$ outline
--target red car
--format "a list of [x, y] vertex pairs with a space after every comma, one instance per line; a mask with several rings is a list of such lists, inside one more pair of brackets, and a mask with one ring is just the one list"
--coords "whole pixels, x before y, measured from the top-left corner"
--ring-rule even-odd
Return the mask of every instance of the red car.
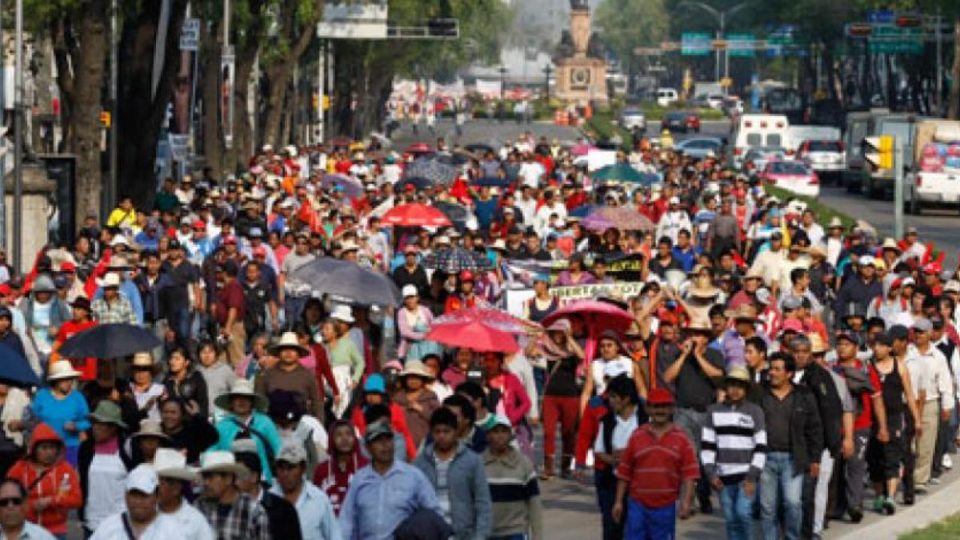
[[691, 132], [699, 133], [701, 126], [701, 122], [699, 117], [695, 112], [681, 111], [667, 113], [663, 118], [662, 125], [663, 129], [668, 129], [672, 132], [682, 132], [684, 133]]

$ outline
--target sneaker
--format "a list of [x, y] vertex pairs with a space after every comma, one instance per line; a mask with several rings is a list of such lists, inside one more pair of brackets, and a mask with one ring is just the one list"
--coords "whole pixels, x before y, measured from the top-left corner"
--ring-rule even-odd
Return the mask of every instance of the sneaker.
[[934, 477], [932, 476], [929, 481], [929, 484], [934, 485], [940, 485], [941, 481], [939, 477]]
[[886, 497], [883, 502], [883, 513], [887, 515], [894, 515], [896, 508], [896, 504], [892, 497]]
[[881, 513], [883, 510], [885, 499], [883, 496], [876, 496], [873, 502], [873, 512]]
[[952, 460], [949, 455], [950, 454], [944, 454], [942, 460], [942, 467], [948, 470], [952, 469]]
[[859, 509], [851, 508], [847, 510], [852, 524], [858, 524], [862, 521], [863, 517], [863, 512]]

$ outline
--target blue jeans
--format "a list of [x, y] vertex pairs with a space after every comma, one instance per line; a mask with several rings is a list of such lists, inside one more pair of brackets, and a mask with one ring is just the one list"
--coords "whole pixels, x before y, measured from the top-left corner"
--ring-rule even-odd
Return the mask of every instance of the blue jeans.
[[627, 496], [627, 513], [624, 540], [671, 540], [675, 539], [676, 515], [676, 507], [674, 503], [658, 508], [649, 508]]
[[782, 508], [784, 535], [785, 540], [799, 539], [802, 515], [802, 493], [804, 474], [795, 472], [791, 455], [786, 452], [771, 452], [767, 454], [765, 466], [761, 476], [760, 495], [762, 532], [765, 540], [779, 540], [780, 536], [778, 520]]
[[753, 505], [756, 493], [752, 496], [746, 495], [741, 484], [725, 485], [720, 492], [720, 500], [726, 523], [727, 539], [732, 540], [748, 540], [752, 538], [753, 521], [752, 517], [753, 511]]

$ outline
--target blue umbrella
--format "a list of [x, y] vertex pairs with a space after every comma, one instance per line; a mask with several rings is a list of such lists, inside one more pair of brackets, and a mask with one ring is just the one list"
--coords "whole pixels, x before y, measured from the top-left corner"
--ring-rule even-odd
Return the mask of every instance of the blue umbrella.
[[0, 383], [18, 387], [40, 386], [40, 379], [30, 366], [27, 360], [14, 350], [6, 345], [0, 344]]
[[132, 355], [138, 352], [149, 351], [161, 345], [161, 341], [150, 332], [140, 326], [123, 323], [112, 323], [98, 325], [78, 333], [65, 341], [59, 351], [62, 356], [69, 358], [85, 358], [90, 357], [106, 359], [121, 358]]
[[435, 184], [448, 184], [456, 178], [457, 174], [457, 168], [452, 165], [445, 163], [436, 157], [418, 158], [405, 169], [405, 177], [421, 177], [429, 179]]

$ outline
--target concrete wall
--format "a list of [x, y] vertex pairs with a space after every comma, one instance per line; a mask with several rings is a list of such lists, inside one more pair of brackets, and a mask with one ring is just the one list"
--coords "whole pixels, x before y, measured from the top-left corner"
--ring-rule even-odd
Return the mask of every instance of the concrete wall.
[[12, 264], [13, 245], [15, 241], [20, 241], [22, 258], [20, 272], [28, 272], [32, 266], [37, 253], [48, 242], [48, 225], [49, 217], [53, 209], [49, 200], [55, 189], [55, 183], [47, 178], [43, 165], [25, 165], [23, 179], [22, 224], [20, 228], [14, 228], [14, 175], [11, 173], [7, 175], [5, 183], [6, 237], [7, 259]]

